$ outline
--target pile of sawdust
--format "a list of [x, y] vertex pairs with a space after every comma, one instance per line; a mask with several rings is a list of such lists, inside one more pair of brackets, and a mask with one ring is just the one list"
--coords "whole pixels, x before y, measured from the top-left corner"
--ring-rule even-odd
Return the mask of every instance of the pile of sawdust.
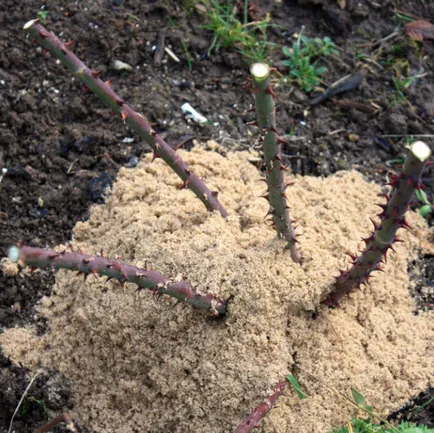
[[[88, 222], [78, 223], [75, 229], [74, 245], [89, 253], [98, 253], [102, 246], [105, 256], [120, 256], [127, 262], [156, 269], [170, 277], [187, 277], [198, 289], [225, 298], [233, 297], [227, 318], [216, 320], [188, 306], [175, 306], [171, 299], [153, 300], [150, 292], [133, 293], [135, 287], [111, 282], [105, 285], [102, 278], [82, 278], [63, 271], [58, 273], [53, 295], [41, 303], [40, 311], [48, 320], [50, 331], [40, 338], [29, 330], [11, 329], [0, 335], [0, 341], [6, 354], [30, 367], [45, 366], [57, 369], [72, 380], [76, 399], [75, 415], [94, 432], [174, 432], [215, 433], [230, 432], [293, 368], [294, 363], [348, 395], [352, 386], [365, 395], [368, 403], [384, 414], [398, 408], [414, 395], [434, 382], [432, 343], [434, 336], [432, 316], [424, 313], [414, 314], [415, 306], [408, 292], [407, 259], [414, 254], [419, 242], [410, 232], [400, 233], [405, 242], [397, 246], [397, 254], [390, 254], [385, 273], [377, 273], [370, 286], [352, 295], [339, 309], [321, 311], [316, 317], [312, 314], [322, 294], [328, 291], [339, 268], [347, 263], [343, 251], [360, 249], [360, 238], [371, 229], [368, 217], [378, 212], [379, 188], [365, 182], [358, 173], [341, 173], [326, 179], [298, 177], [287, 191], [293, 219], [298, 219], [301, 247], [305, 260], [302, 267], [293, 263], [265, 217], [268, 204], [258, 196], [265, 191], [257, 170], [247, 162], [247, 153], [221, 155], [196, 149], [182, 155], [212, 189], [221, 191], [220, 198], [232, 216], [226, 221], [217, 214], [209, 214], [189, 190], [179, 190], [180, 180], [159, 160], [153, 163], [145, 160], [134, 170], [123, 169], [106, 204], [95, 207]], [[300, 370], [297, 375], [309, 398], [300, 402], [289, 387], [263, 423], [262, 432], [324, 432], [349, 420], [355, 410]], [[423, 224], [415, 214], [408, 219], [415, 226], [423, 229]]]

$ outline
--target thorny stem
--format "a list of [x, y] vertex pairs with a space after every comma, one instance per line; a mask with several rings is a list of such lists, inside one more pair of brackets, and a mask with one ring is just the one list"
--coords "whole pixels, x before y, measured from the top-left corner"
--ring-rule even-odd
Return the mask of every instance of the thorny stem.
[[101, 80], [97, 71], [90, 70], [70, 49], [72, 42], [64, 43], [57, 38], [53, 32], [49, 32], [36, 20], [32, 20], [24, 25], [24, 30], [45, 49], [58, 59], [78, 78], [116, 113], [120, 115], [124, 122], [142, 138], [153, 149], [154, 157], [161, 157], [183, 181], [183, 186], [191, 189], [210, 211], [218, 211], [225, 218], [229, 215], [217, 198], [217, 192], [212, 192], [198, 176], [191, 170], [174, 149], [163, 140], [152, 128], [146, 119], [125, 103], [110, 87], [110, 82]]
[[63, 252], [59, 253], [54, 250], [23, 246], [9, 248], [9, 259], [34, 268], [41, 268], [52, 267], [56, 269], [66, 269], [85, 274], [85, 278], [90, 274], [97, 274], [101, 276], [107, 276], [108, 280], [116, 278], [122, 285], [126, 282], [132, 283], [138, 286], [137, 290], [148, 289], [157, 295], [167, 295], [176, 299], [180, 302], [184, 302], [197, 308], [210, 311], [214, 314], [221, 317], [227, 313], [227, 303], [210, 294], [200, 294], [186, 281], [177, 281], [171, 280], [155, 271], [138, 268], [124, 263], [118, 260], [84, 254], [80, 252]]
[[389, 249], [393, 250], [393, 243], [400, 242], [396, 235], [398, 228], [410, 228], [405, 219], [405, 214], [411, 202], [414, 190], [422, 188], [421, 178], [426, 162], [431, 155], [431, 150], [425, 143], [418, 141], [413, 143], [407, 156], [401, 174], [392, 178], [388, 185], [393, 187], [392, 197], [386, 196], [386, 204], [380, 204], [382, 211], [378, 216], [380, 217], [380, 224], [373, 222], [375, 231], [368, 237], [363, 239], [366, 245], [360, 256], [351, 255], [353, 260], [351, 269], [345, 271], [341, 270], [333, 289], [322, 303], [328, 306], [337, 306], [342, 297], [349, 294], [354, 288], [359, 288], [360, 284], [367, 283], [372, 271], [382, 271], [380, 264], [386, 262], [386, 254]]
[[234, 433], [246, 433], [250, 432], [253, 428], [258, 427], [260, 422], [266, 415], [274, 405], [279, 397], [282, 395], [286, 387], [286, 380], [285, 380], [278, 383], [273, 390], [273, 394], [265, 398], [265, 400], [252, 410], [248, 417], [240, 424], [239, 424]]
[[281, 140], [277, 133], [274, 97], [275, 96], [270, 83], [270, 69], [267, 64], [259, 63], [255, 63], [250, 68], [255, 99], [257, 118], [257, 126], [266, 134], [261, 139], [263, 146], [264, 158], [266, 173], [267, 192], [264, 196], [270, 204], [269, 214], [271, 214], [274, 225], [278, 234], [287, 241], [292, 260], [296, 263], [301, 263], [301, 258], [296, 246], [296, 236], [289, 213], [285, 193], [287, 186], [284, 179], [284, 172], [285, 168], [282, 163], [281, 154]]

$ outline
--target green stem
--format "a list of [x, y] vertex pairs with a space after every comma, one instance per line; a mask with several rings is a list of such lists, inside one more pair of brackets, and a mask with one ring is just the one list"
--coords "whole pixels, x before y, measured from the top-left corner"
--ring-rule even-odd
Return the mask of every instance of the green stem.
[[266, 169], [266, 174], [267, 192], [265, 196], [270, 205], [269, 214], [271, 214], [274, 225], [278, 234], [284, 238], [287, 242], [293, 261], [297, 263], [301, 263], [301, 258], [296, 246], [296, 236], [289, 213], [289, 209], [287, 205], [285, 192], [288, 185], [284, 181], [284, 172], [285, 168], [282, 163], [281, 154], [281, 140], [277, 133], [274, 97], [274, 93], [271, 88], [270, 81], [270, 69], [267, 64], [259, 63], [254, 63], [250, 69], [253, 81], [253, 89], [255, 94], [255, 98], [257, 118], [257, 126], [266, 134], [261, 139], [263, 143], [264, 162]]

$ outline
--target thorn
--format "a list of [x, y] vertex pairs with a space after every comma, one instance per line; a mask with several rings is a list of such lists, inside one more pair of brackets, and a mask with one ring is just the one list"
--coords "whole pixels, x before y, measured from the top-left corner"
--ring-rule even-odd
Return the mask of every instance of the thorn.
[[274, 91], [271, 87], [272, 86], [268, 86], [265, 92], [268, 94], [270, 94], [275, 100], [277, 97]]
[[92, 77], [96, 79], [99, 78], [100, 74], [101, 74], [100, 72], [95, 70], [91, 70], [91, 73]]
[[401, 227], [408, 230], [411, 230], [412, 228], [405, 219], [405, 217], [402, 222], [401, 220]]
[[115, 101], [118, 106], [122, 106], [124, 105], [124, 101], [120, 99], [115, 99]]
[[105, 84], [110, 87], [111, 87], [111, 81], [109, 80], [105, 81], [104, 84]]
[[125, 112], [121, 111], [121, 115], [122, 119], [124, 122], [125, 123], [128, 116], [127, 115]]
[[48, 52], [48, 50], [44, 49], [43, 48], [41, 55], [43, 57], [45, 57]]
[[275, 215], [274, 210], [274, 208], [272, 208], [271, 205], [267, 213], [264, 217], [264, 219], [268, 217], [270, 215], [274, 216]]
[[379, 264], [378, 263], [372, 271], [386, 272], [384, 270], [384, 269], [381, 268]]
[[65, 48], [61, 47], [60, 50], [61, 51], [63, 55], [67, 55], [67, 50]]
[[41, 31], [40, 30], [39, 34], [42, 39], [46, 39], [47, 35], [45, 32]]
[[269, 194], [268, 192], [260, 196], [260, 198], [263, 198], [267, 200], [268, 202], [269, 200]]
[[357, 258], [357, 255], [352, 253], [348, 251], [345, 251], [346, 256], [347, 254], [354, 262]]
[[386, 210], [387, 206], [386, 204], [382, 204], [376, 203], [375, 205], [379, 207], [383, 210], [383, 212]]
[[398, 184], [400, 177], [395, 175], [391, 175], [390, 178], [391, 180], [385, 185], [392, 186], [394, 188], [396, 188]]
[[82, 84], [81, 91], [80, 90], [81, 95], [82, 95], [89, 91], [88, 87], [86, 85]]
[[276, 160], [280, 162], [281, 163], [282, 163], [282, 159], [280, 154], [276, 154], [273, 159], [274, 160]]
[[64, 44], [64, 45], [66, 48], [66, 49], [70, 50], [75, 41], [71, 40], [73, 41], [69, 41]]
[[269, 130], [277, 134], [278, 134], [278, 132], [275, 126], [273, 125], [269, 127], [266, 128]]
[[155, 137], [157, 134], [157, 132], [151, 128], [149, 132], [149, 134], [153, 137]]
[[218, 191], [212, 191], [212, 195], [217, 198], [219, 193]]
[[371, 236], [364, 238], [360, 239], [364, 242], [365, 242], [366, 247], [368, 246], [373, 239], [373, 238], [372, 234]]
[[283, 171], [287, 171], [287, 168], [282, 164], [280, 164], [280, 170]]
[[160, 158], [160, 157], [154, 150], [151, 162], [153, 162], [155, 159]]
[[374, 218], [369, 218], [372, 223], [374, 227], [374, 231], [378, 230], [378, 226], [379, 227], [373, 219]]

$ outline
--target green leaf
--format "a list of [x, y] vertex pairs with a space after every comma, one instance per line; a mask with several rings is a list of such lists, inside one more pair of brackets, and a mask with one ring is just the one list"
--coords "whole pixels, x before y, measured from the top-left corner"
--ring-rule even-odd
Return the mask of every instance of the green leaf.
[[351, 388], [351, 392], [354, 400], [357, 405], [360, 406], [364, 404], [365, 402], [365, 398], [363, 395], [353, 388]]
[[424, 433], [424, 432], [421, 428], [415, 427], [412, 427], [408, 428], [401, 430], [401, 433]]
[[427, 205], [422, 206], [419, 211], [420, 215], [424, 218], [425, 218], [430, 214], [432, 210], [431, 205], [425, 204]]
[[288, 47], [284, 46], [283, 48], [282, 46], [282, 51], [286, 56], [290, 57], [292, 56], [292, 52], [291, 51]]
[[429, 203], [428, 199], [424, 190], [420, 189], [421, 190], [415, 190], [415, 194], [418, 200], [423, 203], [428, 204], [430, 204]]
[[315, 69], [315, 74], [317, 75], [321, 75], [325, 73], [326, 71], [327, 73], [327, 68], [325, 67], [320, 67]]
[[365, 405], [364, 408], [370, 415], [372, 418], [373, 416], [373, 406], [367, 405]]
[[297, 394], [298, 398], [301, 400], [307, 398], [307, 395], [303, 393], [299, 384], [296, 378], [291, 374], [286, 377], [286, 378], [292, 386]]

